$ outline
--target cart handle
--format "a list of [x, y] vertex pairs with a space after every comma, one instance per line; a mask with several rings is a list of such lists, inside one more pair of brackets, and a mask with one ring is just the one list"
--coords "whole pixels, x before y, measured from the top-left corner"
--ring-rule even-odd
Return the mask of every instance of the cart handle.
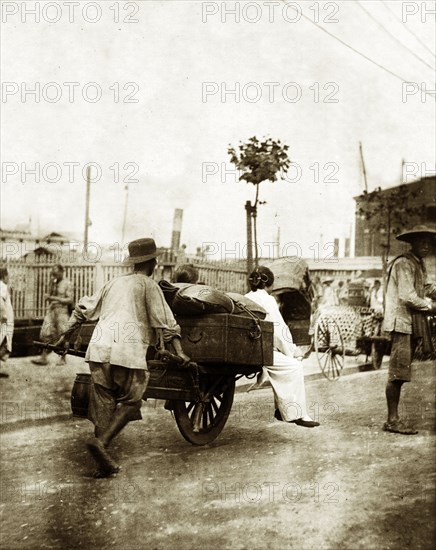
[[54, 352], [60, 355], [63, 355], [68, 354], [84, 358], [85, 356], [85, 352], [73, 349], [74, 348], [66, 348], [52, 344], [47, 343], [38, 341], [33, 341], [33, 344], [49, 350]]

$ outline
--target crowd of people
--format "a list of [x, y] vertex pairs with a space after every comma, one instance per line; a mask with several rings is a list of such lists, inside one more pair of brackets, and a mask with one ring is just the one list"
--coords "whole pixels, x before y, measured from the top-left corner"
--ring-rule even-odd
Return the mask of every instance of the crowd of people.
[[320, 276], [315, 276], [313, 280], [314, 296], [313, 308], [322, 307], [355, 305], [350, 298], [350, 286], [353, 285], [360, 287], [361, 297], [361, 305], [364, 307], [369, 307], [373, 309], [378, 313], [382, 313], [383, 309], [383, 288], [379, 279], [375, 279], [372, 284], [368, 281], [364, 279], [357, 279], [353, 281], [351, 279], [335, 281], [333, 278], [326, 278], [321, 282]]
[[[153, 275], [159, 254], [153, 239], [145, 238], [130, 242], [126, 261], [132, 268], [131, 273], [111, 279], [91, 297], [85, 296], [73, 307], [73, 289], [61, 265], [54, 266], [51, 272], [50, 292], [45, 297], [48, 305], [40, 336], [41, 340], [68, 347], [71, 334], [85, 321], [97, 321], [96, 327], [85, 354], [91, 373], [91, 387], [88, 417], [94, 424], [94, 437], [86, 444], [97, 464], [96, 477], [107, 477], [119, 471], [120, 467], [109, 454], [108, 447], [114, 437], [131, 421], [141, 419], [141, 403], [149, 378], [146, 358], [148, 349], [153, 346], [161, 349], [169, 344], [185, 366], [190, 360], [182, 348], [180, 327]], [[388, 418], [383, 427], [385, 431], [403, 434], [418, 433], [399, 418], [398, 409], [402, 385], [411, 379], [411, 364], [416, 344], [420, 338], [424, 347], [430, 345], [428, 329], [421, 314], [431, 312], [436, 298], [436, 285], [427, 285], [423, 258], [429, 253], [436, 234], [435, 230], [422, 226], [399, 234], [397, 238], [412, 245], [410, 251], [394, 259], [390, 267], [384, 305], [383, 291], [379, 280], [374, 281], [372, 288], [366, 287], [366, 304], [384, 316], [384, 330], [391, 335], [392, 347], [386, 391]], [[293, 342], [291, 331], [281, 315], [278, 303], [271, 294], [274, 287], [274, 273], [266, 266], [259, 266], [248, 276], [250, 291], [244, 296], [265, 310], [267, 320], [274, 324], [273, 365], [264, 365], [257, 381], [258, 387], [266, 380], [270, 380], [275, 402], [275, 417], [278, 421], [310, 428], [320, 425], [308, 415], [302, 361], [303, 353]], [[0, 357], [3, 366], [12, 348], [13, 312], [8, 286], [8, 272], [3, 267], [0, 271], [1, 309]], [[333, 279], [321, 280], [314, 278], [315, 300], [319, 307], [347, 305], [350, 280], [333, 285]], [[183, 265], [175, 273], [175, 282], [198, 284], [198, 271], [193, 265]], [[114, 336], [114, 322], [119, 327], [134, 327], [140, 336], [132, 339]], [[47, 350], [33, 364], [47, 365]]]

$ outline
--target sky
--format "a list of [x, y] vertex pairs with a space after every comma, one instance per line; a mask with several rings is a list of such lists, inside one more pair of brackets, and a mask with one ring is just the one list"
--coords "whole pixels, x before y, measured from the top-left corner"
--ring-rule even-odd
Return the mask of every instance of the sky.
[[[254, 199], [255, 187], [239, 181], [227, 153], [228, 144], [235, 146], [251, 137], [279, 139], [288, 145], [292, 168], [286, 180], [261, 183], [258, 229], [261, 252], [266, 253], [280, 231], [280, 252], [312, 257], [329, 253], [332, 239], [352, 236], [354, 197], [365, 189], [358, 143], [362, 143], [369, 190], [411, 181], [435, 172], [435, 83], [434, 72], [435, 28], [431, 2], [338, 1], [334, 2], [258, 2], [144, 1], [128, 2], [26, 2], [2, 2], [1, 228], [8, 229], [30, 222], [33, 233], [61, 232], [83, 236], [86, 186], [83, 172], [91, 162], [91, 185], [89, 241], [103, 244], [122, 243], [144, 236], [153, 236], [160, 247], [170, 245], [174, 208], [184, 209], [181, 240], [191, 252], [207, 243], [218, 257], [237, 255], [245, 250], [245, 201]], [[354, 52], [327, 32], [364, 54], [383, 69]], [[127, 215], [123, 236], [124, 211]], [[36, 15], [25, 11], [33, 7]]]

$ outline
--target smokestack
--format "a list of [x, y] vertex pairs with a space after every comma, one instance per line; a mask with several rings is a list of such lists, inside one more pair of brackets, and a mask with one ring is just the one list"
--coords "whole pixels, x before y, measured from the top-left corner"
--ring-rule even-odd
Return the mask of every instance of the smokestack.
[[183, 209], [175, 209], [174, 213], [173, 224], [172, 236], [171, 241], [171, 251], [176, 254], [180, 248], [181, 234], [183, 214]]
[[279, 258], [280, 256], [280, 226], [278, 226], [277, 229], [276, 237], [273, 246], [273, 259]]

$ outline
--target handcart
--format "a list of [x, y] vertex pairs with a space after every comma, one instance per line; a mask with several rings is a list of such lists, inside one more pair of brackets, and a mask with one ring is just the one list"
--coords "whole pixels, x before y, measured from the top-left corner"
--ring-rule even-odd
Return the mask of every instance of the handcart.
[[[273, 354], [273, 324], [250, 316], [226, 314], [211, 314], [184, 318], [176, 317], [182, 332], [182, 346], [185, 352], [193, 361], [182, 367], [178, 357], [166, 350], [157, 351], [155, 357], [147, 360], [150, 377], [143, 399], [151, 398], [165, 400], [165, 408], [173, 412], [179, 431], [186, 440], [195, 445], [206, 445], [215, 439], [222, 431], [230, 413], [234, 397], [236, 380], [243, 376], [254, 375], [261, 371], [263, 365], [271, 363]], [[71, 396], [72, 415], [87, 417], [91, 374], [76, 374]], [[66, 352], [73, 355], [84, 357], [87, 345], [91, 337], [94, 325], [89, 323], [82, 326], [75, 345]], [[45, 344], [47, 348], [60, 353], [65, 353], [62, 348]]]

